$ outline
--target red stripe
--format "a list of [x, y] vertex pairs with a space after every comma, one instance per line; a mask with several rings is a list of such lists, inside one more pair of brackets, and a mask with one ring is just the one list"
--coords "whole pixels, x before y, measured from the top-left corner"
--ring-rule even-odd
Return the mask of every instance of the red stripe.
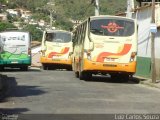
[[113, 55], [121, 56], [127, 54], [130, 50], [132, 45], [130, 44], [124, 44], [124, 47], [122, 51], [118, 53], [104, 52], [99, 54], [99, 56], [97, 58], [97, 62], [104, 62], [105, 57]]
[[68, 53], [69, 49], [69, 47], [65, 47], [60, 53], [56, 52], [51, 52], [48, 56], [48, 58], [52, 58], [52, 57], [57, 55], [58, 54], [63, 54], [61, 55]]

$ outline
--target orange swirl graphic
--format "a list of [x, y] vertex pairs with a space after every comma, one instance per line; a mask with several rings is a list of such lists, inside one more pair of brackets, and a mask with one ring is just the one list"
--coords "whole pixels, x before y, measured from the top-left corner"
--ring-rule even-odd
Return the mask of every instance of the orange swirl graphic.
[[48, 56], [48, 58], [52, 58], [53, 56], [62, 55], [68, 53], [69, 49], [69, 47], [64, 47], [66, 48], [62, 49], [60, 53], [56, 52], [51, 52]]
[[104, 59], [108, 56], [114, 55], [119, 56], [121, 56], [127, 54], [130, 50], [132, 45], [130, 44], [124, 44], [124, 46], [121, 52], [117, 53], [105, 52], [100, 53], [97, 58], [97, 62], [104, 62]]

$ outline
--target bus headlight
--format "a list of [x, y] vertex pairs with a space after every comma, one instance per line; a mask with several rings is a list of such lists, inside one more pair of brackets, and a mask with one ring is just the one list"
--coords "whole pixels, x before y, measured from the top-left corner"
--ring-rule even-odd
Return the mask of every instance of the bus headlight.
[[69, 54], [68, 58], [72, 58], [73, 52], [69, 52]]
[[28, 55], [31, 56], [31, 48], [29, 48], [28, 51]]
[[137, 52], [132, 52], [131, 55], [130, 60], [131, 62], [134, 61], [135, 58], [137, 54]]
[[45, 57], [45, 51], [47, 50], [41, 50], [42, 56]]
[[85, 48], [84, 52], [85, 54], [85, 58], [86, 56], [88, 60], [91, 60], [92, 59], [91, 54], [91, 50], [88, 49], [87, 51]]

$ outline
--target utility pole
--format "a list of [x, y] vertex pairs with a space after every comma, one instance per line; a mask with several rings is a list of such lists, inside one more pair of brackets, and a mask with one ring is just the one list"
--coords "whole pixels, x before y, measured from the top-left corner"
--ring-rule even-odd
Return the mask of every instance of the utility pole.
[[[156, 83], [156, 74], [155, 61], [155, 41], [154, 43], [155, 39], [155, 33], [157, 32], [151, 32], [151, 69], [152, 79], [152, 83]], [[152, 0], [152, 18], [151, 23], [154, 24], [155, 24], [155, 0]]]
[[50, 1], [50, 2], [47, 3], [47, 9], [49, 10], [50, 14], [50, 29], [52, 29], [53, 16], [52, 15], [54, 10], [53, 6], [54, 8], [55, 4], [54, 0], [51, 1], [51, 0]]
[[49, 10], [50, 14], [50, 29], [52, 29], [52, 20], [53, 22], [52, 10]]
[[132, 16], [134, 8], [134, 0], [127, 0], [127, 8], [126, 17], [131, 18], [132, 18]]
[[95, 7], [95, 16], [99, 16], [99, 0], [91, 0], [91, 5], [92, 3]]
[[95, 0], [95, 16], [99, 16], [99, 0]]

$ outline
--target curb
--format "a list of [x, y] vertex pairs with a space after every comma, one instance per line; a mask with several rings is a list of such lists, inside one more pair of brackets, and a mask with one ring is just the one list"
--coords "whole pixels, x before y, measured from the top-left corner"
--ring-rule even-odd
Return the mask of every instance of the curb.
[[31, 65], [30, 67], [34, 67], [41, 68], [42, 66]]
[[133, 76], [135, 77], [134, 81], [140, 84], [146, 85], [152, 87], [160, 89], [160, 82], [152, 83], [151, 79], [138, 76]]
[[34, 67], [41, 68], [43, 66], [41, 65], [31, 64], [30, 67]]
[[160, 85], [157, 84], [159, 83], [153, 83], [149, 80], [147, 81], [140, 81], [140, 84], [143, 84], [151, 87], [158, 88], [160, 89]]

